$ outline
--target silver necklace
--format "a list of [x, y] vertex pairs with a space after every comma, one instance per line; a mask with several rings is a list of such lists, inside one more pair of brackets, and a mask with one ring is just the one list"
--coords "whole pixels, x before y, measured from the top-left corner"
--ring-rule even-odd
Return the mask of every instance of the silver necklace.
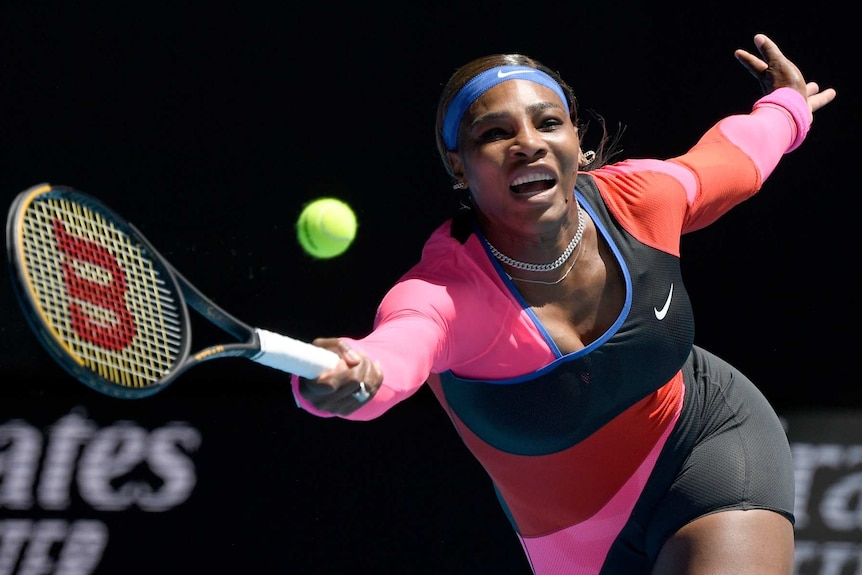
[[579, 244], [577, 252], [570, 265], [565, 272], [559, 279], [552, 281], [545, 281], [514, 277], [507, 273], [506, 275], [510, 280], [528, 283], [547, 285], [556, 285], [562, 282], [570, 273], [574, 267], [582, 250]]
[[563, 253], [553, 262], [542, 264], [529, 263], [516, 260], [503, 254], [485, 238], [485, 242], [496, 259], [517, 269], [534, 272], [552, 271], [563, 265], [568, 259], [581, 240], [585, 226], [585, 219], [580, 204], [577, 204], [578, 214], [578, 227], [576, 233]]

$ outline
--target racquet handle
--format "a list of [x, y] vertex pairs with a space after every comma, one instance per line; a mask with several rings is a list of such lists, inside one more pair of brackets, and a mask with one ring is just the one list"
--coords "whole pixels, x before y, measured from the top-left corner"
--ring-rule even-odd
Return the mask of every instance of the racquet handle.
[[308, 379], [314, 379], [324, 372], [333, 369], [336, 365], [339, 359], [338, 355], [326, 349], [270, 331], [255, 328], [260, 342], [260, 352], [250, 358], [255, 362]]

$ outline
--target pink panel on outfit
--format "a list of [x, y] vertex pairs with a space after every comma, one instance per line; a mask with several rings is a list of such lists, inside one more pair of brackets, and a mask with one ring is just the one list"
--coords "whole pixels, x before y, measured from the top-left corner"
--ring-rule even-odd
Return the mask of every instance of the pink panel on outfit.
[[654, 447], [636, 471], [610, 501], [598, 512], [586, 521], [546, 536], [526, 538], [520, 538], [524, 550], [531, 563], [535, 575], [595, 575], [600, 571], [611, 545], [627, 521], [654, 467], [658, 457], [678, 419], [683, 405], [681, 400], [672, 421]]

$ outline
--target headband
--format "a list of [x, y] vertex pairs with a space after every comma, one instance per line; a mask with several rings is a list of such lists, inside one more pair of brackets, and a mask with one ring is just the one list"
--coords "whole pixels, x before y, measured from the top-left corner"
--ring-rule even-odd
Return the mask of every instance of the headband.
[[562, 88], [559, 83], [546, 73], [538, 69], [525, 66], [510, 66], [496, 67], [485, 71], [472, 78], [463, 86], [452, 100], [448, 107], [443, 121], [442, 134], [447, 150], [456, 150], [458, 129], [463, 116], [472, 103], [489, 89], [507, 80], [519, 79], [532, 81], [552, 89], [559, 97], [564, 106], [568, 105], [566, 97]]

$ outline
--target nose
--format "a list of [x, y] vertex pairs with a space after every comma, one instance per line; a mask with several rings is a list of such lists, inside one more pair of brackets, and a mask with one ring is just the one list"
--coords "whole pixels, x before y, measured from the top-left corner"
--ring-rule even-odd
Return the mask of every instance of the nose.
[[510, 150], [512, 154], [518, 157], [524, 157], [531, 158], [537, 156], [541, 156], [547, 153], [548, 148], [541, 132], [534, 127], [531, 123], [525, 123], [517, 133]]

